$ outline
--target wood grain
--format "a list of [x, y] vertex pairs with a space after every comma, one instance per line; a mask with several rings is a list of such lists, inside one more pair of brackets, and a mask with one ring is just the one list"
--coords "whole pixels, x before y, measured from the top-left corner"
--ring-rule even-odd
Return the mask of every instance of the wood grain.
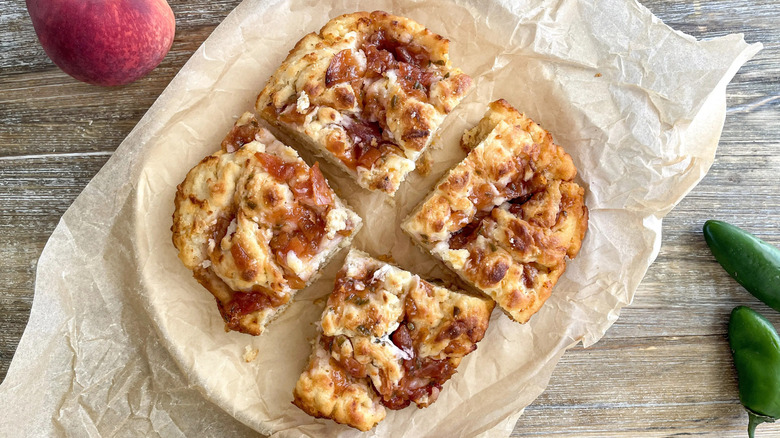
[[[564, 356], [544, 394], [521, 416], [513, 435], [577, 437], [702, 435], [707, 436], [744, 436], [748, 418], [740, 406], [726, 336], [726, 320], [734, 305], [749, 304], [780, 327], [780, 314], [757, 302], [725, 274], [712, 258], [701, 236], [701, 226], [706, 219], [719, 218], [744, 227], [772, 243], [780, 246], [780, 182], [780, 25], [780, 8], [775, 0], [649, 0], [641, 2], [673, 28], [702, 39], [743, 32], [748, 42], [761, 41], [766, 48], [741, 69], [727, 89], [729, 109], [715, 163], [706, 178], [665, 218], [661, 251], [638, 290], [633, 304], [623, 310], [620, 318], [601, 341], [589, 348], [575, 347]], [[0, 380], [4, 377], [27, 320], [32, 300], [36, 261], [59, 218], [194, 51], [239, 1], [176, 0], [170, 2], [178, 21], [173, 49], [153, 74], [129, 86], [106, 89], [79, 83], [58, 70], [43, 53], [21, 0], [0, 0], [0, 241]], [[759, 436], [780, 436], [780, 424], [759, 427]]]

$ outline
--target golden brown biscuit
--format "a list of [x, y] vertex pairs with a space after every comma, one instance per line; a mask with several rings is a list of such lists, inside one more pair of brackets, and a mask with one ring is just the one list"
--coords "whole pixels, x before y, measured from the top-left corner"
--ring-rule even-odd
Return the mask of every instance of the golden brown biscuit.
[[479, 124], [462, 136], [461, 146], [469, 152], [466, 158], [453, 168], [403, 223], [402, 228], [421, 246], [443, 261], [462, 278], [492, 298], [515, 321], [524, 323], [542, 306], [565, 269], [566, 259], [576, 257], [587, 228], [588, 210], [584, 203], [584, 190], [572, 181], [577, 172], [571, 158], [561, 147], [554, 144], [550, 134], [501, 99], [490, 104], [489, 110]]
[[184, 181], [178, 186], [173, 217], [173, 241], [185, 266], [193, 271], [195, 278], [215, 296], [219, 309], [228, 329], [256, 335], [288, 305], [294, 293], [312, 281], [317, 273], [338, 250], [348, 244], [361, 225], [361, 218], [345, 206], [328, 185], [317, 164], [310, 168], [293, 150], [278, 141], [247, 112], [237, 122], [222, 144], [223, 149], [205, 158], [189, 172]]
[[447, 114], [452, 111], [471, 87], [471, 78], [450, 64], [448, 52], [449, 41], [411, 20], [381, 12], [357, 12], [332, 19], [318, 32], [307, 35], [296, 44], [280, 67], [267, 83], [257, 99], [256, 108], [261, 117], [283, 132], [325, 157], [347, 172], [364, 188], [394, 194], [423, 151], [430, 144], [434, 134]]
[[358, 250], [351, 250], [337, 278], [335, 287], [322, 314], [320, 334], [314, 343], [312, 355], [294, 390], [294, 403], [311, 416], [327, 418], [363, 430], [369, 430], [386, 416], [385, 408], [401, 409], [413, 402], [419, 407], [426, 407], [436, 400], [443, 384], [454, 374], [462, 358], [477, 348], [476, 344], [484, 336], [494, 304], [490, 299], [453, 291], [432, 284], [406, 271], [372, 258]]

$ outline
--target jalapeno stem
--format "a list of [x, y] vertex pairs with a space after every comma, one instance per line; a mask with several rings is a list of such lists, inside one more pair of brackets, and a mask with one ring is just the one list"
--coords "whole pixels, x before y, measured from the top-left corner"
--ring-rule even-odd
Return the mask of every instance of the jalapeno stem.
[[759, 416], [752, 413], [753, 412], [748, 412], [749, 418], [748, 430], [748, 434], [749, 438], [754, 438], [755, 430], [758, 425], [764, 422], [764, 419]]
[[763, 423], [768, 422], [772, 423], [775, 422], [776, 418], [770, 417], [756, 413], [748, 408], [745, 408], [749, 416], [748, 433], [749, 438], [754, 438], [755, 429], [759, 425]]

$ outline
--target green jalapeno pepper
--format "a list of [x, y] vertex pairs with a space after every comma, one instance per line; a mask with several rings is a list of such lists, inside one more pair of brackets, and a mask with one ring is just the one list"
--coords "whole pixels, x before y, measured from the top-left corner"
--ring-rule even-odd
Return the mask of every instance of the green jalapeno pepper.
[[704, 237], [715, 258], [731, 277], [732, 277], [754, 296], [775, 310], [780, 311], [780, 250], [747, 232], [737, 227], [721, 221], [707, 220], [703, 227]]
[[780, 337], [771, 323], [762, 316], [748, 307], [740, 306], [733, 309], [729, 322], [728, 331], [729, 342], [738, 378], [740, 401], [747, 411], [749, 416], [748, 434], [750, 438], [754, 437], [756, 426], [764, 422], [773, 422], [780, 417]]

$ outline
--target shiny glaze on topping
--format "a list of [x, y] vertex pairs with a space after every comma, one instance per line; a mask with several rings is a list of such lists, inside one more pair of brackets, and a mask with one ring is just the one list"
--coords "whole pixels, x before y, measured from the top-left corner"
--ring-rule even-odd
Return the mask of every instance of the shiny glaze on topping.
[[288, 294], [276, 294], [270, 290], [252, 290], [254, 291], [244, 292], [236, 291], [233, 296], [229, 305], [229, 310], [231, 314], [240, 315], [242, 316], [263, 309], [273, 307], [278, 307], [287, 303], [290, 298]]
[[260, 129], [260, 126], [256, 119], [252, 118], [249, 122], [243, 125], [234, 125], [231, 130], [221, 143], [221, 148], [228, 153], [233, 153], [248, 143], [254, 141], [258, 130]]
[[352, 50], [346, 49], [334, 55], [326, 71], [325, 82], [326, 87], [331, 87], [340, 83], [353, 81], [362, 77], [365, 73], [360, 67], [358, 62], [355, 58]]

